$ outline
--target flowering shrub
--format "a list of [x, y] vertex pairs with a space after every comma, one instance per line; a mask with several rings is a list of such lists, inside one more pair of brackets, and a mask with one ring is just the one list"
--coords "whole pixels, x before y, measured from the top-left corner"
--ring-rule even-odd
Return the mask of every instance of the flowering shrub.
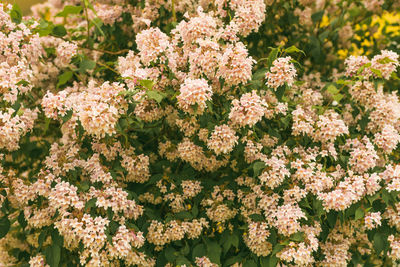
[[400, 100], [397, 93], [400, 83], [396, 72], [400, 64], [396, 41], [389, 36], [378, 46], [365, 47], [365, 55], [352, 55], [343, 60], [341, 51], [350, 51], [364, 33], [367, 37], [374, 30], [359, 25], [366, 25], [383, 12], [399, 12], [399, 1], [323, 1], [298, 0], [294, 1], [249, 0], [213, 1], [59, 0], [33, 6], [31, 17], [23, 17], [18, 7], [0, 4], [1, 51], [0, 60], [0, 266], [7, 266], [315, 266], [392, 266], [400, 263]]

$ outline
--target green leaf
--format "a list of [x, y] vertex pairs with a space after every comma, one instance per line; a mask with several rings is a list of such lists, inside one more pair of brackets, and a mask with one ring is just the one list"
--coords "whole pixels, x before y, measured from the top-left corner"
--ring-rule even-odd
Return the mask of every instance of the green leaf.
[[277, 57], [280, 51], [280, 47], [276, 48], [272, 48], [272, 50], [268, 56], [267, 59], [267, 65], [268, 69], [272, 66], [273, 62]]
[[101, 28], [102, 24], [103, 26], [103, 22], [100, 20], [102, 19], [96, 18], [92, 20], [90, 20], [104, 38], [106, 36], [102, 29]]
[[267, 257], [261, 257], [260, 260], [260, 266], [263, 267], [273, 267], [277, 266], [278, 260], [278, 259], [275, 255], [271, 255]]
[[244, 257], [243, 258], [242, 254], [241, 254], [234, 256], [230, 257], [225, 260], [224, 261], [223, 266], [226, 267], [231, 266], [235, 263], [239, 263], [242, 262]]
[[286, 88], [288, 88], [287, 84], [283, 85], [285, 86], [281, 86], [276, 89], [276, 91], [274, 91], [275, 94], [278, 100], [281, 101], [284, 94], [286, 90]]
[[271, 266], [269, 264], [269, 257], [260, 257], [260, 266], [263, 267], [267, 267]]
[[315, 198], [313, 198], [313, 209], [318, 217], [320, 218], [325, 212], [324, 207], [323, 209], [322, 201]]
[[25, 218], [24, 213], [25, 212], [21, 211], [18, 217], [18, 223], [22, 226], [20, 227], [25, 228], [27, 226], [27, 222]]
[[364, 212], [362, 208], [360, 207], [356, 210], [355, 215], [355, 220], [358, 220], [364, 217]]
[[58, 80], [57, 87], [58, 88], [63, 85], [67, 83], [73, 76], [73, 72], [71, 71], [67, 71], [62, 74], [58, 76]]
[[222, 245], [225, 253], [231, 248], [232, 244], [232, 236], [231, 234], [227, 234], [227, 232], [225, 232], [223, 233], [227, 235], [225, 237], [224, 235], [221, 239], [221, 241], [223, 241]]
[[366, 196], [370, 204], [372, 205], [372, 204], [375, 200], [379, 198], [380, 194], [379, 196], [379, 193], [377, 193], [371, 196], [366, 195], [368, 196]]
[[250, 260], [246, 260], [242, 266], [245, 267], [256, 267], [258, 266], [256, 262], [252, 259], [248, 259]]
[[371, 63], [367, 63], [363, 65], [357, 70], [357, 75], [361, 74], [364, 70], [366, 68], [370, 67], [371, 65]]
[[11, 225], [9, 220], [7, 216], [5, 216], [0, 219], [0, 238], [3, 238], [7, 234], [9, 230]]
[[292, 234], [290, 237], [291, 240], [299, 242], [304, 240], [305, 236], [303, 232], [299, 232]]
[[197, 213], [199, 213], [198, 206], [197, 204], [194, 204], [191, 210], [191, 212], [194, 218], [195, 217], [199, 214]]
[[189, 254], [190, 250], [190, 248], [188, 244], [189, 243], [185, 241], [185, 245], [180, 251], [184, 256], [185, 254], [185, 256]]
[[79, 65], [80, 65], [79, 72], [82, 72], [80, 73], [87, 71], [85, 70], [90, 70], [95, 68], [96, 64], [96, 62], [91, 60], [86, 59], [82, 61], [81, 61]]
[[231, 244], [236, 248], [240, 247], [239, 246], [239, 236], [237, 234], [233, 233], [232, 232], [231, 239]]
[[319, 21], [323, 18], [324, 12], [324, 10], [320, 10], [322, 11], [319, 11], [313, 14], [312, 15], [311, 17], [313, 22], [315, 22]]
[[42, 230], [38, 238], [39, 249], [40, 248], [41, 248], [47, 236], [47, 232], [46, 230]]
[[119, 224], [117, 222], [113, 221], [112, 220], [109, 224], [109, 229], [111, 234], [114, 235], [117, 231], [119, 227]]
[[71, 119], [73, 112], [72, 110], [68, 110], [64, 116], [62, 117], [62, 121], [65, 123], [66, 122], [70, 119]]
[[37, 27], [37, 31], [41, 37], [43, 36], [47, 36], [52, 32], [53, 26], [53, 25], [44, 20], [41, 20], [39, 26]]
[[176, 258], [176, 257], [178, 254], [176, 250], [170, 246], [168, 247], [164, 250], [164, 252], [165, 256], [168, 261], [170, 262], [174, 262]]
[[207, 255], [210, 260], [215, 263], [220, 264], [220, 258], [222, 250], [222, 249], [218, 243], [214, 241], [210, 241], [210, 239], [207, 243]]
[[327, 220], [330, 227], [331, 228], [333, 229], [335, 227], [338, 215], [338, 213], [334, 211], [330, 211], [327, 215]]
[[350, 81], [340, 79], [336, 81], [336, 84], [341, 85], [347, 85], [353, 83]]
[[84, 192], [88, 191], [90, 187], [89, 182], [85, 180], [86, 181], [82, 181], [78, 186], [80, 192]]
[[46, 262], [51, 267], [58, 267], [60, 262], [61, 250], [60, 246], [54, 244], [46, 248], [45, 252]]
[[258, 214], [252, 214], [248, 216], [254, 221], [257, 222], [265, 221], [265, 219], [262, 215]]
[[11, 11], [10, 12], [10, 16], [12, 21], [17, 24], [21, 23], [22, 19], [22, 12], [20, 8], [17, 4], [14, 4], [12, 7]]
[[195, 246], [192, 252], [192, 257], [194, 261], [196, 257], [202, 257], [207, 255], [206, 248], [204, 244], [199, 244]]
[[62, 25], [56, 25], [52, 30], [52, 35], [56, 36], [57, 37], [62, 37], [66, 35], [67, 33], [67, 32], [64, 26]]
[[278, 244], [274, 246], [272, 251], [271, 254], [274, 255], [283, 249], [285, 246], [280, 244]]
[[396, 73], [394, 72], [392, 72], [390, 77], [395, 80], [400, 80], [400, 79]]
[[83, 7], [81, 6], [76, 6], [66, 5], [62, 11], [57, 14], [56, 13], [56, 17], [66, 17], [71, 14], [80, 14], [83, 9]]
[[176, 260], [176, 265], [179, 266], [190, 266], [191, 264], [189, 260], [185, 257], [182, 255], [178, 255], [177, 259]]
[[382, 64], [386, 64], [394, 62], [397, 62], [387, 57], [384, 58], [379, 60], [378, 59], [378, 63]]
[[377, 76], [380, 78], [382, 78], [382, 74], [381, 70], [372, 68], [370, 70]]
[[374, 242], [374, 247], [378, 255], [384, 250], [385, 244], [385, 239], [388, 239], [382, 233], [376, 232], [373, 238]]
[[337, 95], [333, 95], [333, 99], [337, 102], [340, 102], [341, 98], [342, 100], [344, 96], [341, 94], [335, 94]]
[[385, 204], [389, 205], [392, 199], [392, 197], [388, 191], [387, 190], [383, 190], [382, 193], [382, 198], [385, 203]]
[[91, 199], [90, 200], [86, 202], [85, 206], [85, 210], [87, 211], [91, 209], [93, 206], [94, 208], [97, 201], [97, 198], [93, 198]]
[[52, 240], [53, 244], [55, 244], [61, 247], [63, 246], [63, 236], [60, 235], [57, 229], [53, 229], [53, 231], [51, 233]]
[[336, 87], [335, 85], [331, 84], [327, 87], [326, 91], [332, 94], [333, 95], [337, 94], [339, 91]]
[[362, 131], [364, 131], [364, 130], [367, 125], [369, 121], [369, 117], [367, 114], [363, 116], [361, 120], [359, 120], [359, 124], [361, 128]]
[[285, 49], [284, 52], [289, 53], [287, 54], [296, 53], [304, 53], [302, 54], [306, 55], [304, 51], [297, 48], [297, 47], [293, 45], [291, 46], [290, 47]]
[[321, 42], [324, 42], [325, 39], [328, 38], [328, 37], [330, 33], [330, 31], [328, 30], [326, 30], [323, 32], [318, 36]]
[[266, 167], [265, 163], [260, 161], [258, 161], [253, 164], [253, 177], [256, 177], [260, 175], [262, 170]]
[[266, 70], [267, 72], [266, 68], [262, 68], [260, 69], [259, 69], [254, 73], [252, 77], [252, 81], [259, 80], [263, 80], [265, 76]]
[[176, 218], [181, 220], [188, 219], [192, 219], [193, 217], [191, 213], [187, 211], [183, 211], [181, 212], [180, 212], [176, 214], [175, 215]]
[[156, 91], [146, 91], [146, 95], [151, 99], [153, 99], [158, 102], [156, 103], [161, 103], [161, 102], [165, 96], [165, 95], [160, 92]]
[[146, 89], [151, 90], [152, 90], [153, 86], [154, 86], [154, 82], [151, 80], [139, 80], [139, 84], [146, 88]]

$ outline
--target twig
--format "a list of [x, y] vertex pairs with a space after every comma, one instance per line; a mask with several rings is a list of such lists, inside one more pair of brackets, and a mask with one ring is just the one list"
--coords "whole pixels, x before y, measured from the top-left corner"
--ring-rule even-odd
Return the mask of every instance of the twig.
[[95, 63], [106, 68], [112, 71], [117, 74], [119, 74], [119, 72], [112, 68], [108, 66], [107, 65], [100, 62], [97, 62]]
[[83, 46], [79, 46], [79, 48], [90, 50], [96, 51], [109, 54], [113, 55], [117, 55], [125, 53], [130, 51], [129, 49], [125, 49], [117, 51], [109, 51], [100, 49], [84, 47]]

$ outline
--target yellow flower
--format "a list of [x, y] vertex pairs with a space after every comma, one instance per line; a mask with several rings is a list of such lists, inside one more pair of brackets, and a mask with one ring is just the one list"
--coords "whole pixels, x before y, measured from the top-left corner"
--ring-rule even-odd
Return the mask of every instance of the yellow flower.
[[322, 18], [320, 25], [320, 29], [321, 28], [328, 26], [330, 22], [328, 16], [324, 15]]
[[347, 58], [348, 52], [348, 50], [340, 49], [342, 50], [338, 50], [338, 54], [341, 59], [343, 59]]

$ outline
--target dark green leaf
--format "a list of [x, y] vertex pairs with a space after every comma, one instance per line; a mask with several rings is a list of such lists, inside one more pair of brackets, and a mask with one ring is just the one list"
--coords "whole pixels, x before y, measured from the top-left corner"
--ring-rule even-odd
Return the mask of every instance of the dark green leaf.
[[355, 220], [358, 220], [364, 217], [364, 212], [362, 208], [360, 206], [355, 212]]
[[260, 266], [263, 267], [273, 267], [277, 266], [278, 260], [276, 256], [272, 255], [271, 255], [267, 257], [261, 257], [260, 260]]
[[287, 87], [289, 86], [285, 85], [283, 86], [281, 86], [277, 88], [274, 92], [278, 100], [281, 101], [283, 96], [285, 92]]
[[274, 246], [272, 251], [271, 254], [272, 255], [274, 255], [280, 251], [284, 248], [284, 246], [280, 244], [278, 244]]
[[170, 246], [168, 247], [164, 250], [164, 252], [165, 256], [168, 261], [170, 262], [174, 262], [176, 258], [177, 254], [176, 250]]
[[272, 66], [273, 62], [277, 57], [280, 51], [280, 50], [279, 46], [278, 48], [273, 48], [269, 55], [268, 54], [267, 61], [267, 65], [268, 69]]
[[377, 232], [379, 233], [375, 233], [373, 240], [374, 240], [374, 244], [373, 244], [376, 251], [378, 255], [384, 250], [385, 242], [386, 237], [381, 233]]
[[258, 161], [253, 164], [253, 177], [256, 177], [260, 175], [262, 170], [266, 167], [265, 163], [260, 161]]
[[252, 214], [249, 216], [253, 221], [258, 222], [265, 221], [265, 219], [262, 215], [258, 214]]
[[327, 220], [330, 227], [330, 228], [334, 228], [335, 227], [338, 215], [338, 213], [334, 211], [330, 211], [327, 215]]
[[61, 247], [63, 246], [63, 236], [60, 235], [57, 229], [55, 229], [51, 232], [51, 236], [52, 238], [53, 244], [55, 244]]
[[323, 18], [324, 12], [324, 10], [320, 10], [322, 11], [319, 11], [313, 14], [312, 15], [311, 17], [313, 22], [315, 22], [319, 21]]
[[246, 260], [242, 266], [245, 267], [257, 267], [257, 263], [252, 259], [248, 259], [250, 260]]
[[5, 216], [0, 219], [0, 238], [3, 238], [7, 234], [9, 230], [11, 225], [10, 226], [10, 222], [7, 216]]
[[62, 25], [56, 25], [52, 30], [52, 35], [56, 36], [57, 37], [62, 37], [66, 35], [67, 33], [67, 32], [64, 26]]
[[58, 267], [60, 262], [61, 250], [60, 246], [54, 244], [48, 247], [47, 247], [45, 251], [46, 263], [50, 265], [50, 267]]
[[22, 12], [20, 8], [17, 4], [14, 4], [12, 7], [11, 11], [10, 12], [10, 16], [13, 22], [17, 24], [21, 23], [22, 19]]
[[24, 213], [25, 212], [21, 211], [18, 217], [18, 221], [22, 228], [25, 228], [27, 226], [27, 222], [25, 218]]
[[91, 209], [93, 206], [94, 208], [97, 201], [97, 198], [93, 198], [91, 199], [90, 200], [86, 202], [85, 206], [85, 210], [87, 211]]
[[73, 113], [72, 110], [68, 110], [64, 116], [62, 117], [62, 121], [65, 123], [66, 122], [71, 118]]
[[47, 236], [47, 232], [46, 230], [42, 230], [40, 233], [39, 238], [38, 236], [38, 240], [39, 248], [41, 248]]
[[207, 255], [210, 260], [215, 263], [220, 264], [220, 258], [222, 250], [218, 243], [214, 241], [208, 241], [207, 244]]
[[194, 261], [196, 257], [201, 257], [206, 256], [207, 252], [206, 253], [206, 248], [204, 244], [199, 244], [195, 246], [192, 252], [192, 257]]
[[192, 219], [193, 217], [191, 213], [187, 211], [183, 211], [181, 212], [180, 212], [176, 214], [175, 215], [176, 218], [181, 220], [188, 219]]

